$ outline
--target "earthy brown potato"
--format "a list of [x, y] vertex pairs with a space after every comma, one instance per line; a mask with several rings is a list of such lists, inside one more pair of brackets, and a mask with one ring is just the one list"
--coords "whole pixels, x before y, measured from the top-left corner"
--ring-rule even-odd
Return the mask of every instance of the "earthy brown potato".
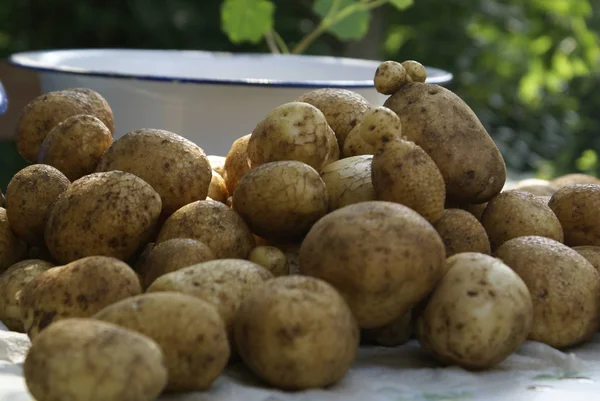
[[103, 156], [97, 168], [98, 172], [117, 170], [128, 172], [136, 175], [152, 186], [161, 197], [162, 203], [162, 217], [166, 218], [174, 212], [185, 205], [198, 200], [203, 200], [207, 197], [212, 175], [209, 161], [201, 148], [189, 140], [168, 131], [152, 129], [139, 129], [126, 134], [113, 143]]
[[324, 88], [313, 90], [306, 92], [296, 99], [297, 102], [303, 102], [308, 103], [318, 108], [325, 116], [328, 124], [335, 133], [340, 149], [343, 149], [344, 141], [349, 132], [360, 122], [363, 116], [371, 107], [368, 101], [360, 95], [354, 92], [348, 90], [336, 88]]
[[430, 351], [443, 362], [455, 364], [468, 369], [482, 369], [491, 367], [503, 361], [525, 342], [531, 329], [534, 316], [532, 298], [524, 281], [509, 267], [496, 258], [478, 253], [461, 253], [448, 258], [450, 268], [434, 291], [423, 314], [419, 317], [419, 339], [423, 348]]
[[250, 261], [262, 266], [272, 273], [275, 276], [280, 276], [289, 275], [289, 269], [285, 255], [281, 250], [273, 246], [258, 246], [252, 250], [249, 256]]
[[509, 190], [501, 193], [489, 202], [480, 220], [488, 235], [492, 250], [498, 247], [512, 238], [535, 235], [550, 238], [560, 242], [564, 239], [562, 227], [557, 217], [546, 203], [538, 197], [529, 193], [518, 190]]
[[153, 247], [145, 262], [145, 272], [144, 277], [145, 287], [147, 287], [159, 277], [168, 273], [179, 270], [185, 267], [212, 260], [216, 258], [212, 250], [204, 243], [193, 239], [185, 238], [175, 238], [160, 243]]
[[4, 271], [12, 265], [22, 260], [26, 257], [26, 245], [23, 241], [16, 237], [11, 229], [7, 216], [7, 212], [5, 208], [0, 208], [0, 273]]
[[149, 240], [161, 211], [161, 202], [160, 197], [149, 184], [133, 174], [120, 171], [91, 174], [73, 182], [69, 188], [60, 195], [50, 210], [45, 230], [46, 244], [54, 259], [60, 263], [67, 263], [87, 256], [98, 255], [110, 256], [123, 260], [127, 259]]
[[565, 244], [570, 246], [589, 245], [600, 246], [600, 185], [588, 184], [576, 184], [563, 187], [556, 192], [550, 200], [548, 204], [559, 220], [564, 232], [564, 238]]
[[89, 317], [106, 306], [119, 300], [139, 294], [141, 290], [138, 278], [135, 273], [127, 264], [114, 258], [102, 256], [91, 256], [48, 270], [37, 275], [22, 289], [20, 299], [21, 314], [25, 331], [33, 339], [44, 329], [53, 322], [70, 317]]
[[444, 244], [434, 228], [424, 218], [408, 207], [390, 202], [372, 201], [349, 205], [328, 214], [315, 224], [305, 238], [300, 249], [300, 272], [305, 275], [317, 277], [330, 283], [340, 291], [353, 312], [362, 328], [380, 327], [390, 323], [406, 313], [432, 290], [441, 276], [445, 260]]
[[17, 263], [8, 268], [4, 273], [0, 274], [0, 320], [5, 324], [8, 329], [13, 331], [24, 332], [24, 329], [21, 317], [20, 298], [23, 287], [39, 274], [53, 267], [52, 263], [43, 260], [35, 259], [28, 259]]
[[361, 339], [366, 343], [371, 344], [387, 347], [394, 347], [399, 346], [407, 342], [411, 338], [412, 332], [412, 315], [410, 311], [385, 326], [371, 329], [362, 329]]
[[248, 158], [247, 149], [251, 134], [249, 134], [235, 140], [232, 145], [230, 150], [227, 155], [225, 160], [223, 177], [226, 183], [229, 194], [233, 194], [239, 180], [251, 169], [250, 162]]
[[224, 176], [226, 157], [214, 155], [208, 155], [207, 158], [211, 166], [211, 168], [221, 176], [223, 177]]
[[258, 376], [271, 385], [286, 390], [297, 390], [330, 386], [340, 380], [348, 370], [355, 358], [359, 343], [359, 334], [356, 322], [344, 300], [334, 288], [324, 281], [309, 277], [289, 276], [270, 280], [244, 300], [238, 311], [234, 324], [234, 335], [237, 348], [244, 362]]
[[298, 241], [286, 242], [273, 242], [271, 245], [275, 246], [283, 252], [285, 256], [286, 260], [286, 269], [290, 275], [294, 275], [299, 274], [300, 267], [299, 256], [302, 240], [296, 240]]
[[449, 90], [437, 85], [414, 82], [404, 85], [383, 104], [398, 114], [401, 120], [403, 132], [407, 139], [422, 147], [436, 163], [445, 180], [447, 195], [450, 199], [466, 203], [483, 203], [491, 199], [503, 189], [506, 179], [506, 167], [501, 154], [493, 141], [475, 114], [463, 100]]
[[76, 115], [63, 120], [50, 131], [41, 144], [37, 162], [53, 166], [62, 172], [69, 180], [73, 181], [94, 172], [104, 152], [109, 148], [113, 141], [112, 133], [100, 119], [90, 115]]
[[371, 178], [372, 155], [359, 155], [361, 156], [348, 157], [329, 164], [322, 169], [321, 176], [328, 192], [329, 210], [332, 211], [347, 205], [360, 202], [375, 200], [375, 194]]
[[208, 389], [225, 368], [230, 354], [230, 350], [224, 323], [216, 309], [209, 303], [188, 295], [172, 292], [142, 294], [110, 305], [97, 313], [94, 318], [121, 326], [148, 336], [160, 346], [165, 356], [168, 375], [168, 383], [166, 389], [170, 391], [188, 391]]
[[572, 248], [574, 250], [587, 259], [592, 265], [596, 270], [600, 272], [600, 246], [577, 246]]
[[600, 184], [600, 180], [596, 177], [590, 175], [577, 173], [567, 174], [556, 178], [550, 181], [550, 184], [556, 188], [556, 189], [560, 189], [564, 187], [569, 185], [580, 184], [593, 184], [598, 185]]
[[131, 267], [135, 270], [143, 284], [143, 278], [147, 273], [148, 267], [147, 262], [150, 255], [155, 245], [153, 242], [147, 244], [143, 249], [135, 260]]
[[427, 73], [425, 67], [420, 63], [416, 61], [412, 60], [408, 60], [401, 63], [402, 66], [404, 67], [407, 74], [413, 82], [417, 82], [424, 83], [427, 77]]
[[5, 205], [5, 197], [1, 189], [0, 190], [0, 207], [2, 207], [2, 209]]
[[20, 154], [28, 161], [33, 163], [37, 160], [41, 144], [50, 131], [58, 124], [71, 116], [83, 114], [95, 116], [103, 122], [110, 132], [114, 134], [114, 124], [112, 111], [109, 105], [101, 95], [89, 89], [76, 88], [46, 93], [39, 96], [29, 103], [21, 112], [17, 125], [17, 147]]
[[480, 204], [472, 204], [458, 203], [447, 199], [446, 202], [446, 209], [459, 209], [464, 210], [468, 212], [474, 216], [478, 221], [481, 221], [482, 214], [487, 206], [487, 202]]
[[433, 223], [440, 219], [444, 211], [445, 198], [446, 194], [444, 180], [439, 170], [434, 162], [422, 148], [412, 142], [399, 139], [394, 139], [384, 145], [382, 150], [374, 156], [372, 164], [372, 183], [375, 191], [376, 199], [386, 201], [400, 203], [414, 210], [430, 222]]
[[23, 371], [28, 391], [39, 401], [153, 401], [159, 396], [167, 382], [167, 371], [164, 365], [164, 357], [158, 345], [147, 337], [111, 324], [89, 319], [77, 319], [71, 318], [56, 323], [40, 334], [32, 344], [23, 366]]
[[390, 95], [397, 91], [402, 86], [408, 82], [408, 75], [407, 71], [403, 65], [394, 61], [385, 61], [379, 65], [375, 73], [374, 82], [375, 87], [378, 92], [385, 95]]
[[227, 200], [229, 197], [229, 195], [225, 181], [220, 174], [213, 170], [212, 171], [212, 177], [209, 188], [208, 193], [208, 197], [216, 201], [218, 201], [224, 204], [227, 204]]
[[240, 215], [222, 203], [212, 200], [205, 200], [192, 203], [181, 208], [167, 219], [160, 231], [156, 242], [160, 243], [174, 238], [189, 238], [197, 240], [209, 246], [217, 259], [230, 258], [245, 259], [255, 246], [255, 241], [251, 231]]
[[491, 253], [490, 244], [487, 233], [481, 223], [469, 212], [459, 209], [447, 209], [442, 216], [434, 225], [436, 230], [442, 239], [444, 243], [446, 251], [446, 258], [459, 253], [468, 252], [475, 252], [489, 255]]
[[65, 175], [55, 168], [44, 164], [35, 164], [22, 169], [13, 176], [7, 187], [7, 215], [11, 228], [17, 236], [32, 245], [43, 246], [45, 226], [48, 214], [52, 206], [57, 199], [69, 186], [70, 182]]
[[239, 182], [233, 195], [233, 210], [240, 214], [254, 233], [266, 239], [293, 239], [298, 238], [305, 234], [316, 221], [328, 212], [328, 197], [325, 185], [318, 172], [308, 165], [298, 161], [281, 161], [264, 164], [248, 172]]
[[586, 259], [574, 250], [552, 239], [536, 236], [529, 236], [515, 238], [504, 243], [496, 252], [496, 256], [509, 266], [524, 280], [532, 296], [534, 309], [534, 321], [529, 339], [542, 342], [556, 348], [564, 348], [581, 343], [591, 338], [598, 330], [600, 323], [600, 275]]
[[354, 128], [350, 132], [346, 138], [343, 148], [343, 154], [344, 158], [366, 154], [376, 154], [382, 147], [386, 143], [396, 139], [403, 138], [402, 133], [401, 121], [397, 115], [391, 110], [385, 107], [377, 107], [370, 110], [365, 113], [361, 122]]

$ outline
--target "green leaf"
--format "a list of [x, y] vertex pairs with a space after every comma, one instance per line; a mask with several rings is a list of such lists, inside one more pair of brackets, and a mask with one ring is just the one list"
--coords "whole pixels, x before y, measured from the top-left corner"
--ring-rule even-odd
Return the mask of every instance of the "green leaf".
[[591, 172], [595, 170], [598, 165], [598, 155], [594, 150], [588, 149], [583, 152], [580, 157], [576, 162], [576, 165], [579, 170], [586, 172]]
[[[354, 12], [328, 28], [328, 32], [334, 35], [341, 40], [358, 40], [363, 38], [368, 32], [371, 14], [367, 11], [359, 10]], [[314, 12], [321, 17], [325, 18], [330, 10], [334, 0], [316, 0], [313, 6]], [[348, 7], [356, 6], [359, 1], [353, 0], [338, 0], [339, 4], [336, 15], [330, 16], [334, 21], [339, 14]]]
[[399, 10], [404, 10], [410, 7], [414, 4], [414, 0], [390, 0], [390, 4]]
[[270, 0], [225, 0], [222, 5], [221, 10], [221, 23], [222, 29], [233, 43], [237, 44], [245, 41], [253, 43], [258, 43], [266, 33], [273, 29], [274, 21], [274, 14], [275, 6]]
[[387, 53], [394, 53], [398, 52], [405, 43], [416, 35], [413, 28], [405, 26], [392, 26], [389, 30], [386, 39], [384, 43], [384, 48]]

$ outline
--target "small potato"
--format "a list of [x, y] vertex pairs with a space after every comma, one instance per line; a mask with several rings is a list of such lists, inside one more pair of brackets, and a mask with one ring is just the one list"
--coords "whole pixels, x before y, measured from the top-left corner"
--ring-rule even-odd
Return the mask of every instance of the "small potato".
[[251, 168], [247, 153], [248, 143], [252, 134], [248, 134], [235, 140], [232, 145], [230, 150], [227, 155], [225, 160], [223, 177], [226, 183], [229, 194], [233, 194], [238, 182]]
[[375, 194], [371, 178], [371, 168], [373, 157], [372, 155], [359, 155], [361, 156], [348, 157], [329, 164], [322, 169], [321, 173], [321, 177], [327, 188], [330, 212], [344, 206], [359, 202], [375, 200]]
[[566, 186], [577, 184], [589, 184], [600, 185], [600, 179], [594, 176], [588, 175], [586, 174], [574, 173], [572, 174], [568, 174], [555, 178], [549, 182], [550, 184], [557, 189], [560, 189]]
[[58, 169], [71, 181], [76, 180], [95, 171], [104, 152], [109, 148], [113, 141], [113, 137], [111, 132], [100, 119], [90, 115], [76, 115], [66, 119], [54, 127], [48, 134], [42, 142], [37, 161], [39, 163], [50, 165]]
[[416, 61], [412, 60], [408, 60], [401, 63], [402, 66], [404, 67], [407, 74], [413, 82], [418, 82], [422, 83], [426, 82], [427, 74], [426, 68], [420, 63]]
[[205, 200], [192, 203], [185, 206], [169, 217], [162, 227], [155, 242], [159, 243], [175, 238], [189, 238], [197, 240], [209, 246], [217, 259], [230, 258], [236, 258], [245, 259], [255, 246], [255, 241], [251, 231], [240, 215], [222, 203], [212, 200]]
[[271, 244], [279, 249], [284, 253], [286, 260], [286, 269], [290, 275], [295, 275], [299, 274], [300, 266], [299, 257], [302, 240], [296, 240], [298, 241], [286, 242], [275, 242]]
[[234, 324], [235, 343], [244, 362], [255, 374], [272, 386], [286, 390], [298, 390], [330, 386], [338, 381], [345, 375], [356, 356], [359, 343], [359, 332], [356, 322], [344, 300], [332, 286], [321, 280], [308, 277], [290, 276], [281, 277], [268, 281], [258, 290], [245, 299], [239, 309]]
[[446, 256], [449, 257], [459, 253], [470, 252], [474, 252], [489, 255], [491, 252], [489, 238], [482, 224], [469, 212], [459, 209], [447, 209], [442, 216], [434, 225], [435, 229], [441, 237], [444, 243], [446, 251]]
[[153, 248], [145, 262], [145, 272], [144, 276], [146, 288], [159, 277], [165, 274], [193, 265], [216, 259], [213, 251], [204, 243], [193, 239], [185, 238], [176, 238], [159, 243]]
[[397, 91], [401, 87], [408, 82], [408, 78], [409, 76], [407, 71], [403, 65], [394, 61], [385, 61], [379, 65], [375, 73], [374, 82], [375, 87], [378, 92], [385, 95], [390, 95]]
[[26, 384], [29, 391], [37, 401], [153, 401], [160, 395], [167, 382], [167, 372], [163, 355], [158, 345], [147, 337], [111, 324], [89, 319], [79, 319], [71, 318], [55, 323], [34, 340], [24, 362], [23, 371]]
[[489, 202], [482, 216], [481, 221], [489, 237], [492, 250], [496, 249], [505, 242], [516, 237], [533, 235], [547, 237], [562, 242], [564, 237], [560, 222], [550, 207], [538, 197], [529, 193], [518, 190], [509, 190], [501, 193]]
[[21, 240], [15, 236], [9, 224], [6, 209], [0, 207], [0, 274], [12, 265], [22, 260], [26, 257], [26, 244]]
[[20, 300], [21, 314], [24, 328], [30, 338], [34, 339], [39, 333], [53, 322], [70, 317], [90, 317], [98, 311], [111, 303], [139, 294], [141, 289], [138, 278], [133, 270], [127, 264], [114, 258], [101, 256], [91, 256], [70, 263], [66, 265], [52, 268], [35, 276], [21, 291]]
[[226, 157], [214, 155], [208, 155], [207, 158], [210, 164], [213, 171], [217, 172], [220, 176], [224, 176]]
[[280, 276], [289, 275], [289, 270], [285, 255], [281, 250], [273, 246], [258, 246], [252, 250], [249, 256], [250, 261], [262, 266], [272, 273], [275, 277]]
[[503, 361], [526, 341], [532, 326], [534, 312], [532, 298], [524, 281], [506, 265], [499, 260], [490, 256], [477, 253], [461, 253], [448, 258], [449, 269], [434, 291], [423, 314], [419, 317], [419, 339], [423, 348], [430, 351], [442, 362], [455, 364], [468, 369], [482, 369], [491, 367]]
[[188, 295], [171, 292], [162, 292], [158, 293], [148, 293], [129, 298], [108, 306], [97, 313], [93, 318], [115, 324], [149, 337], [159, 345], [165, 357], [168, 374], [168, 383], [166, 389], [170, 391], [200, 391], [208, 389], [225, 368], [230, 354], [230, 350], [224, 323], [216, 309], [209, 303]]
[[557, 241], [539, 236], [526, 236], [512, 239], [506, 242], [496, 251], [496, 255], [522, 278], [527, 285], [532, 296], [534, 309], [534, 321], [529, 339], [542, 342], [556, 348], [565, 348], [587, 341], [597, 332], [600, 325], [600, 274], [582, 255]]
[[317, 220], [326, 214], [328, 210], [328, 199], [327, 190], [323, 181], [316, 170], [304, 163], [297, 161], [281, 161], [264, 164], [248, 172], [239, 182], [233, 195], [233, 208], [248, 224], [253, 233], [267, 239], [294, 239], [303, 236]]
[[208, 193], [208, 197], [216, 201], [226, 204], [229, 197], [229, 195], [225, 181], [220, 174], [213, 170], [212, 171], [212, 177], [209, 188]]
[[254, 129], [248, 142], [247, 153], [252, 168], [271, 162], [290, 160], [300, 161], [309, 165], [318, 171], [327, 164], [339, 158], [339, 147], [334, 133], [327, 123], [325, 116], [318, 108], [307, 103], [299, 102], [291, 102], [280, 106], [271, 111]]
[[15, 234], [29, 244], [39, 246], [44, 246], [44, 234], [47, 217], [52, 206], [59, 196], [70, 186], [70, 182], [66, 176], [54, 167], [42, 164], [35, 164], [22, 169], [13, 176], [7, 187], [7, 212], [10, 225]]
[[24, 332], [24, 329], [21, 317], [20, 300], [21, 292], [25, 285], [38, 275], [54, 266], [54, 264], [43, 260], [35, 259], [28, 259], [17, 263], [8, 268], [4, 273], [0, 274], [0, 320], [6, 325], [8, 329], [13, 331]]
[[592, 265], [596, 270], [600, 272], [600, 246], [577, 246], [572, 248], [574, 250], [587, 259]]
[[548, 205], [555, 214], [560, 222], [564, 232], [564, 240], [566, 245], [571, 246], [589, 245], [600, 246], [600, 185], [588, 184], [576, 184], [563, 187], [556, 192], [550, 200]]
[[366, 154], [376, 154], [386, 143], [394, 140], [403, 138], [402, 133], [401, 121], [397, 115], [391, 110], [385, 107], [377, 107], [365, 113], [361, 122], [353, 129], [349, 133], [344, 143], [343, 152], [344, 158]]
[[398, 318], [386, 325], [381, 327], [370, 329], [362, 329], [361, 339], [366, 343], [371, 344], [387, 347], [397, 347], [407, 342], [412, 337], [412, 314], [409, 310], [409, 312]]

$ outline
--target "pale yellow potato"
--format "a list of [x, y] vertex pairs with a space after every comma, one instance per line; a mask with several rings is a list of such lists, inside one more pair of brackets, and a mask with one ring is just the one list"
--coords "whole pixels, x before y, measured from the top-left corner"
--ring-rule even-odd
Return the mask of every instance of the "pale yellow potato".
[[272, 273], [275, 276], [280, 276], [289, 275], [289, 269], [285, 254], [279, 249], [273, 246], [258, 246], [252, 250], [249, 256], [250, 261], [262, 266]]
[[361, 340], [368, 344], [372, 344], [387, 347], [397, 347], [407, 342], [411, 337], [413, 333], [412, 314], [409, 310], [409, 312], [396, 319], [392, 322], [384, 326], [370, 329], [363, 329], [361, 333]]
[[600, 272], [600, 246], [577, 246], [572, 248], [574, 250], [587, 259], [592, 265], [596, 270]]
[[375, 87], [378, 92], [385, 95], [390, 95], [397, 91], [402, 86], [408, 82], [408, 73], [405, 67], [400, 63], [393, 61], [385, 61], [379, 65], [375, 73], [374, 82]]
[[343, 152], [344, 158], [366, 154], [375, 155], [386, 143], [396, 139], [403, 138], [401, 122], [398, 116], [391, 110], [385, 107], [377, 107], [370, 110], [365, 113], [362, 120], [348, 135], [344, 143]]
[[223, 177], [226, 183], [229, 194], [233, 194], [238, 182], [251, 168], [247, 153], [248, 143], [252, 134], [250, 134], [243, 136], [234, 141], [225, 159]]
[[216, 201], [226, 204], [229, 197], [229, 195], [225, 181], [219, 173], [212, 169], [212, 177], [208, 191], [208, 197]]
[[342, 159], [327, 165], [321, 172], [321, 177], [327, 189], [329, 205], [329, 210], [332, 211], [347, 205], [360, 202], [375, 200], [375, 194], [371, 179], [371, 167], [373, 155], [361, 155]]
[[212, 169], [219, 174], [219, 175], [224, 176], [225, 168], [226, 157], [222, 156], [212, 155], [208, 155], [207, 158], [210, 164]]
[[573, 174], [568, 174], [554, 178], [549, 183], [557, 189], [560, 189], [566, 186], [577, 184], [591, 184], [600, 185], [600, 179], [594, 176], [586, 174], [576, 173], [571, 173]]
[[1, 273], [12, 265], [24, 259], [27, 251], [25, 243], [17, 237], [15, 235], [10, 226], [7, 215], [6, 209], [0, 207], [0, 273]]
[[590, 184], [574, 184], [563, 187], [556, 192], [549, 201], [548, 205], [557, 217], [561, 224], [564, 232], [564, 240], [565, 244], [570, 246], [591, 245], [600, 246], [600, 185]]
[[412, 60], [407, 60], [400, 63], [404, 67], [407, 74], [411, 78], [412, 82], [416, 82], [425, 83], [427, 76], [427, 72], [425, 67], [420, 63], [416, 61]]
[[447, 258], [456, 254], [466, 252], [475, 252], [489, 255], [491, 252], [489, 239], [485, 229], [479, 221], [470, 213], [461, 209], [445, 209], [443, 216], [433, 225], [444, 242]]
[[512, 189], [517, 189], [522, 191], [531, 193], [538, 196], [552, 196], [558, 189], [547, 180], [532, 178], [519, 181]]

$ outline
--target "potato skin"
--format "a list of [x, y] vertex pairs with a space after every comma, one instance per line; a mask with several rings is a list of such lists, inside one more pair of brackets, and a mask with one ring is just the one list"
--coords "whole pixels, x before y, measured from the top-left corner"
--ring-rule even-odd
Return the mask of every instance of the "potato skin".
[[248, 143], [252, 134], [250, 134], [243, 136], [234, 141], [228, 153], [223, 167], [224, 171], [223, 177], [226, 183], [229, 194], [233, 194], [238, 182], [251, 168], [247, 153]]
[[300, 248], [300, 273], [322, 279], [330, 283], [341, 293], [353, 312], [361, 328], [372, 328], [384, 326], [406, 313], [431, 291], [441, 277], [445, 259], [444, 244], [432, 225], [410, 208], [392, 202], [372, 201], [350, 205], [330, 213], [318, 221], [306, 236]]
[[44, 246], [44, 234], [47, 217], [52, 206], [59, 196], [70, 186], [70, 182], [65, 175], [52, 166], [41, 164], [35, 164], [24, 168], [15, 174], [9, 183], [7, 189], [7, 215], [12, 231], [29, 244], [39, 246]]
[[207, 155], [207, 158], [211, 166], [212, 170], [216, 172], [221, 176], [222, 176], [223, 178], [225, 169], [224, 168], [226, 157], [222, 156], [214, 155]]
[[578, 246], [571, 248], [586, 258], [595, 269], [600, 272], [600, 246]]
[[321, 177], [327, 189], [328, 194], [329, 210], [332, 211], [351, 204], [366, 201], [370, 201], [375, 200], [375, 192], [372, 183], [371, 174], [371, 170], [373, 155], [359, 155], [361, 156], [348, 157], [329, 164], [321, 170]]
[[447, 209], [442, 216], [434, 225], [436, 230], [444, 242], [447, 258], [456, 254], [467, 252], [473, 252], [490, 255], [491, 251], [490, 244], [488, 236], [482, 224], [470, 213], [461, 209]]
[[589, 184], [600, 185], [600, 179], [594, 176], [588, 175], [586, 174], [574, 173], [560, 176], [555, 178], [550, 181], [550, 185], [557, 189], [560, 189], [566, 186], [578, 184]]
[[506, 168], [503, 158], [495, 144], [475, 114], [463, 100], [449, 90], [437, 85], [414, 82], [404, 85], [383, 104], [397, 113], [401, 119], [404, 136], [423, 148], [435, 162], [443, 175], [446, 185], [447, 196], [454, 200], [467, 203], [482, 203], [491, 199], [503, 189], [506, 179]]
[[0, 188], [0, 208], [4, 208], [5, 204], [5, 198], [4, 194]]
[[402, 133], [402, 128], [400, 119], [395, 112], [385, 107], [377, 107], [371, 109], [364, 114], [361, 122], [354, 128], [350, 131], [345, 140], [343, 148], [343, 154], [344, 158], [366, 154], [376, 154], [382, 147], [386, 143], [394, 140], [403, 138]]
[[413, 333], [412, 314], [410, 311], [387, 325], [381, 327], [369, 329], [363, 329], [361, 333], [361, 342], [368, 344], [372, 344], [387, 347], [397, 347], [407, 342], [411, 337]]
[[280, 276], [289, 275], [289, 269], [285, 254], [279, 248], [272, 246], [258, 246], [252, 250], [249, 256], [249, 260], [252, 262], [262, 266], [275, 276]]
[[345, 374], [355, 358], [359, 343], [359, 334], [357, 324], [344, 300], [332, 286], [321, 280], [309, 277], [289, 276], [270, 280], [244, 300], [238, 311], [234, 324], [234, 336], [237, 347], [243, 360], [252, 371], [272, 386], [287, 390], [297, 390], [329, 386], [340, 380]]
[[6, 209], [0, 207], [0, 273], [4, 271], [12, 265], [22, 260], [26, 257], [26, 245], [23, 241], [16, 237], [11, 229], [7, 215]]
[[221, 175], [214, 170], [212, 170], [212, 176], [208, 192], [208, 197], [212, 199], [220, 202], [226, 205], [229, 195], [225, 181]]
[[600, 246], [600, 199], [600, 185], [588, 184], [575, 184], [562, 187], [553, 195], [548, 204], [559, 220], [564, 232], [564, 240], [565, 244], [570, 246], [591, 245]]
[[71, 318], [55, 323], [34, 340], [24, 362], [23, 370], [27, 387], [37, 401], [57, 401], [76, 400], [99, 401], [151, 401], [156, 399], [166, 385], [167, 377], [163, 354], [157, 344], [147, 337], [111, 324], [88, 319], [79, 319]]
[[408, 75], [407, 71], [403, 65], [395, 61], [386, 61], [381, 63], [376, 70], [374, 78], [374, 84], [377, 91], [382, 94], [387, 95], [391, 95], [395, 92], [408, 81]]
[[90, 256], [65, 265], [52, 268], [34, 277], [22, 290], [20, 300], [21, 314], [25, 331], [33, 339], [50, 324], [56, 321], [71, 317], [90, 317], [98, 311], [111, 303], [139, 294], [141, 290], [139, 281], [134, 271], [125, 263], [114, 258], [101, 256]]

